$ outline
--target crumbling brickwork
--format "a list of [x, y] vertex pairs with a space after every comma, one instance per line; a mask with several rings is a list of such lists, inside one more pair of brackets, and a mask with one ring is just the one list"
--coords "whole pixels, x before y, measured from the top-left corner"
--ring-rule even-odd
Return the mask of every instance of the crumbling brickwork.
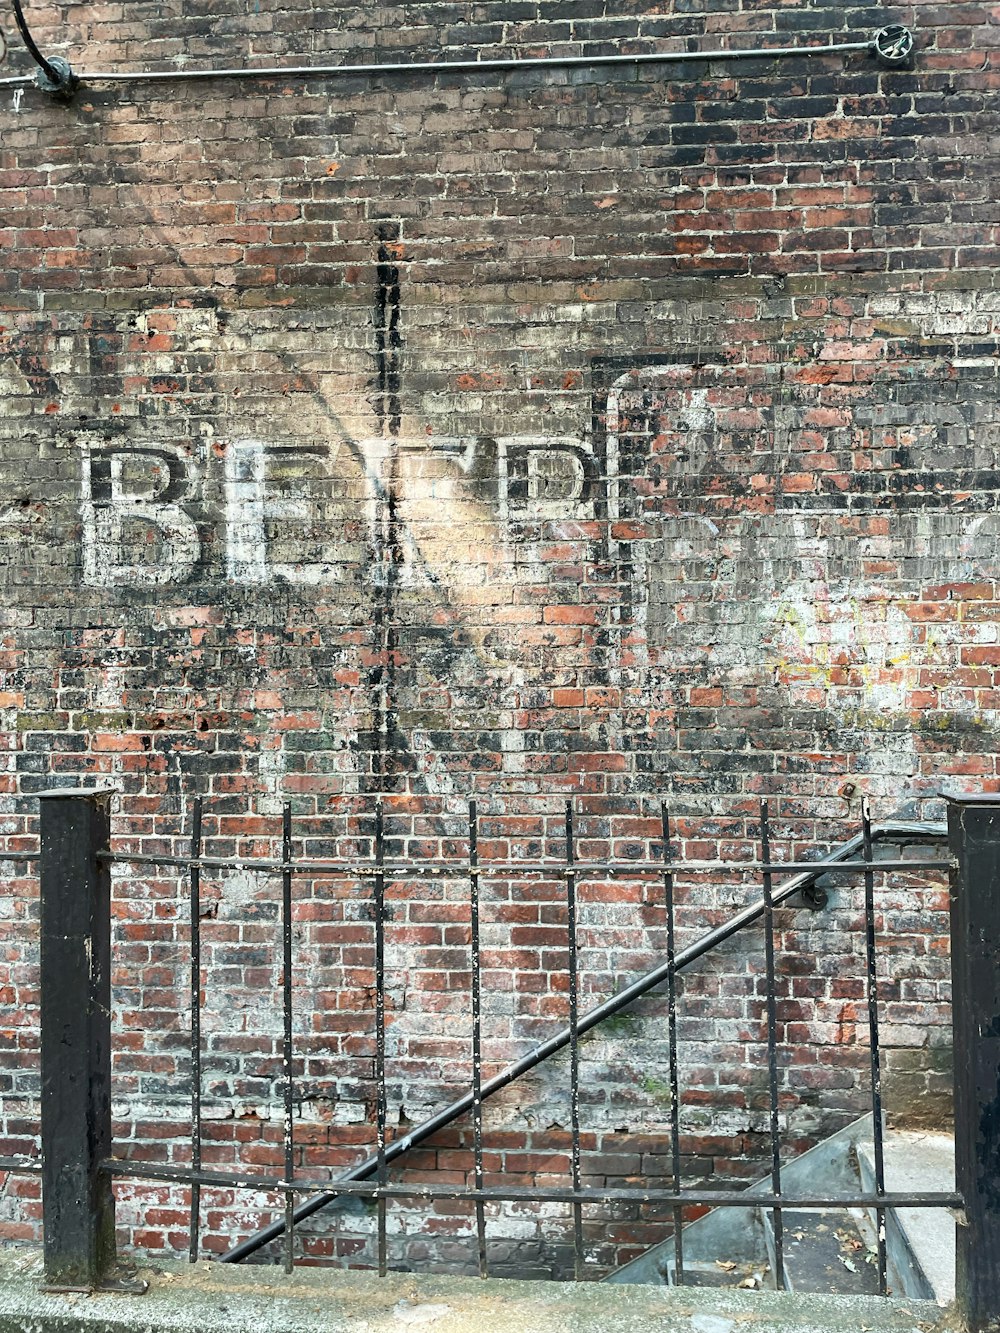
[[[0, 312], [2, 829], [9, 852], [32, 846], [38, 789], [96, 773], [120, 787], [118, 832], [134, 851], [184, 846], [192, 795], [205, 797], [207, 851], [273, 854], [286, 799], [307, 853], [371, 856], [373, 799], [382, 794], [396, 854], [464, 856], [467, 797], [480, 801], [484, 856], [562, 854], [563, 802], [572, 796], [590, 856], [658, 857], [659, 799], [669, 800], [681, 859], [738, 861], [758, 852], [758, 800], [768, 795], [781, 857], [853, 834], [863, 794], [881, 812], [933, 817], [942, 784], [996, 789], [1000, 432], [997, 402], [996, 14], [960, 2], [852, 10], [819, 3], [641, 4], [626, 17], [590, 0], [326, 8], [303, 0], [39, 7], [31, 16], [40, 45], [82, 70], [410, 59], [852, 40], [892, 21], [913, 26], [913, 67], [888, 71], [866, 53], [638, 67], [127, 84], [85, 83], [69, 105], [23, 87], [0, 87]], [[280, 1163], [275, 884], [235, 873], [205, 885], [207, 1162]], [[314, 881], [298, 899], [301, 1139], [318, 1180], [372, 1147], [370, 885]], [[135, 1156], [170, 1155], [187, 1094], [184, 882], [123, 872], [116, 881], [120, 1128]], [[782, 912], [778, 970], [786, 1137], [794, 1146], [863, 1104], [866, 1040], [857, 890], [843, 885], [825, 915]], [[410, 1124], [461, 1089], [468, 1070], [468, 884], [462, 879], [390, 892], [390, 1116]], [[767, 1120], [759, 935], [734, 941], [686, 981], [681, 1031], [687, 1174], [750, 1174]], [[947, 900], [939, 883], [898, 876], [879, 897], [889, 1111], [919, 1115], [948, 1088]], [[565, 912], [560, 884], [499, 882], [484, 887], [488, 1060], [495, 1066], [565, 1020]], [[596, 1179], [664, 1175], [664, 1007], [654, 999], [584, 1048], [586, 1171]], [[31, 1147], [36, 1086], [36, 887], [24, 865], [6, 866], [1, 1088], [7, 1148]], [[663, 954], [662, 887], [652, 881], [581, 889], [585, 1000], [607, 996]], [[567, 1167], [565, 1065], [510, 1088], [488, 1117], [489, 1171], [545, 1179]], [[510, 1210], [494, 1226], [498, 1270], [549, 1273], [564, 1267], [562, 1221]], [[120, 1216], [140, 1247], [182, 1246], [186, 1212], [176, 1191], [127, 1186]], [[393, 1237], [396, 1263], [468, 1265], [468, 1219], [444, 1212]], [[694, 876], [678, 881], [685, 940], [746, 899], [748, 887]], [[624, 1214], [587, 1232], [595, 1272], [663, 1236], [657, 1219]], [[314, 1226], [312, 1252], [370, 1261], [371, 1219], [360, 1206]], [[206, 1194], [206, 1246], [216, 1252], [255, 1226], [260, 1198]], [[468, 1133], [458, 1128], [409, 1163], [465, 1179]], [[12, 1237], [32, 1229], [16, 1202], [36, 1185], [11, 1176], [0, 1212]], [[14, 31], [0, 80], [30, 69]]]

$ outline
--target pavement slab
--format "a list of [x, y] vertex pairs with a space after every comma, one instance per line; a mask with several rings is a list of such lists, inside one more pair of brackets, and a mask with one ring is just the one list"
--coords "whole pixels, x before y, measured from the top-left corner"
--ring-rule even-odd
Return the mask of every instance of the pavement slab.
[[150, 1288], [141, 1296], [110, 1293], [60, 1295], [41, 1293], [41, 1255], [32, 1248], [0, 1249], [0, 1333], [407, 1333], [413, 1329], [436, 1333], [887, 1333], [952, 1333], [959, 1327], [951, 1311], [932, 1303], [863, 1297], [795, 1295], [785, 1293], [499, 1280], [393, 1273], [382, 1279], [370, 1273], [301, 1267], [290, 1276], [273, 1267], [167, 1263], [138, 1269]]

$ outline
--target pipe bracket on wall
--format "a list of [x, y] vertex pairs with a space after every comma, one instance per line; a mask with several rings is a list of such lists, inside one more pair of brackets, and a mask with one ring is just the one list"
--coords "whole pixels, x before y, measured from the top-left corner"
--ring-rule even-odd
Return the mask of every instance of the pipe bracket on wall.
[[73, 97], [80, 82], [68, 61], [57, 56], [47, 59], [46, 68], [40, 66], [35, 77], [36, 86], [57, 99], [67, 101]]
[[33, 37], [22, 9], [20, 0], [13, 0], [14, 17], [20, 34], [30, 55], [38, 67], [35, 78], [36, 85], [43, 91], [60, 100], [67, 101], [72, 98], [79, 84], [79, 79], [72, 69], [68, 61], [60, 57], [47, 58], [42, 54]]
[[904, 66], [910, 61], [914, 47], [913, 33], [903, 25], [890, 25], [881, 29], [877, 32], [873, 41], [874, 53], [881, 64], [889, 68]]

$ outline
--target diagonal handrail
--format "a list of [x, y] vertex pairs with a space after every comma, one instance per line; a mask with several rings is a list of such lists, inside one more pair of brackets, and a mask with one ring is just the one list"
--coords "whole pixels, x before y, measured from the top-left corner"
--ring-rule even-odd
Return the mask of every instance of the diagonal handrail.
[[[668, 978], [672, 966], [666, 960], [579, 1018], [576, 1031], [579, 1037], [654, 989]], [[676, 954], [672, 968], [677, 973], [764, 915], [765, 903], [761, 900], [750, 904]], [[384, 1163], [391, 1163], [469, 1111], [473, 1105], [472, 1089], [384, 1148]], [[815, 863], [815, 868], [800, 871], [772, 890], [771, 901], [774, 907], [814, 885], [819, 878], [863, 848], [865, 835], [860, 833], [841, 844]], [[571, 1039], [571, 1028], [565, 1027], [481, 1085], [481, 1100], [486, 1100], [567, 1046]], [[871, 827], [871, 840], [903, 843], [944, 840], [948, 837], [946, 824], [927, 821], [890, 820]], [[221, 1256], [220, 1263], [238, 1263], [284, 1233], [285, 1217], [281, 1217]], [[335, 1189], [324, 1189], [294, 1209], [293, 1220], [296, 1224], [337, 1200], [338, 1195]], [[379, 1167], [379, 1156], [370, 1156], [338, 1177], [332, 1184], [369, 1179]]]

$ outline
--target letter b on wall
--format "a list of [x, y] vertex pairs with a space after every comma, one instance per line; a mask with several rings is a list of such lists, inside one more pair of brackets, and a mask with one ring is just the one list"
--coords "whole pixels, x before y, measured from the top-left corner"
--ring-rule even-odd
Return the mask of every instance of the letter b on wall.
[[181, 504], [191, 496], [192, 482], [190, 463], [179, 454], [164, 448], [103, 448], [84, 446], [82, 463], [83, 581], [89, 586], [156, 585], [182, 581], [190, 576], [202, 552], [196, 523]]

